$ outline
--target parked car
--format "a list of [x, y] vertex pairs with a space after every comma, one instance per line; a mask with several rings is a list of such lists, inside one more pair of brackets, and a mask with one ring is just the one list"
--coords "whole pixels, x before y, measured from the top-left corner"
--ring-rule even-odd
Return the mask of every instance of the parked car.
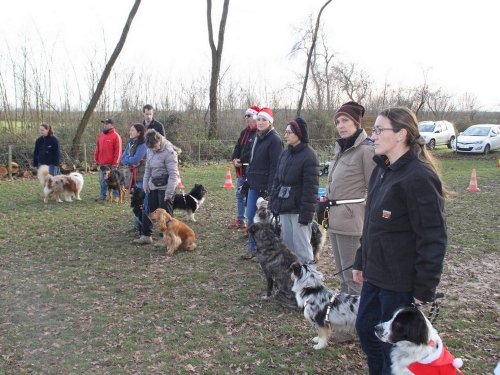
[[319, 176], [326, 175], [327, 175], [329, 170], [330, 164], [329, 160], [328, 162], [320, 163], [319, 174]]
[[460, 153], [478, 153], [487, 154], [492, 150], [500, 150], [500, 125], [492, 124], [477, 124], [469, 127], [463, 132], [459, 134], [456, 140], [452, 145], [454, 150]]
[[445, 121], [421, 121], [418, 126], [420, 134], [425, 140], [427, 147], [432, 150], [438, 145], [446, 144], [450, 149], [456, 137], [456, 131], [454, 126], [451, 122]]

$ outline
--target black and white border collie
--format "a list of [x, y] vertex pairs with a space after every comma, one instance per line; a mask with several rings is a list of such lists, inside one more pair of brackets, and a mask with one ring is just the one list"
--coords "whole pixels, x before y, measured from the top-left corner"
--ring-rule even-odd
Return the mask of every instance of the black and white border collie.
[[397, 310], [391, 320], [378, 324], [375, 328], [375, 335], [382, 341], [393, 345], [391, 353], [391, 370], [393, 375], [421, 375], [444, 374], [448, 375], [464, 374], [459, 369], [463, 363], [461, 359], [453, 357], [449, 352], [442, 341], [436, 330], [422, 312], [413, 306]]
[[195, 184], [191, 191], [187, 194], [175, 194], [173, 204], [173, 210], [182, 210], [186, 211], [189, 220], [196, 222], [195, 217], [195, 213], [204, 201], [207, 191], [202, 184]]

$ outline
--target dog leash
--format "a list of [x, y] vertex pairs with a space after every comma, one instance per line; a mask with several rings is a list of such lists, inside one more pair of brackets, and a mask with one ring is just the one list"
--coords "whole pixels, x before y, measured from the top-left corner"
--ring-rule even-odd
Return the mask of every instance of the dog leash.
[[347, 270], [354, 267], [352, 266], [354, 265], [351, 265], [347, 267], [338, 272], [333, 274], [333, 276], [336, 276]]
[[414, 301], [411, 305], [411, 306], [417, 309], [424, 306], [429, 304], [431, 305], [429, 313], [427, 317], [432, 324], [436, 321], [439, 315], [440, 309], [437, 299], [442, 298], [444, 297], [444, 293], [436, 293], [434, 301], [430, 302], [415, 303]]

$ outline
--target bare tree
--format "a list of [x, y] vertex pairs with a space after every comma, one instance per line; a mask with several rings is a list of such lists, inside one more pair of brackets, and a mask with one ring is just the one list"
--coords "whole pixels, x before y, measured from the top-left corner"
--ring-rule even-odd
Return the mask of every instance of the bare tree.
[[300, 116], [304, 98], [306, 90], [310, 67], [311, 66], [313, 53], [315, 49], [318, 32], [320, 25], [320, 19], [323, 11], [328, 5], [333, 0], [327, 0], [325, 4], [321, 8], [319, 12], [317, 17], [316, 24], [312, 38], [311, 45], [308, 52], [308, 56], [306, 66], [306, 70], [304, 78], [302, 90], [297, 107], [297, 111], [296, 114], [298, 118]]
[[90, 118], [95, 109], [104, 89], [106, 82], [117, 59], [125, 43], [130, 27], [139, 7], [141, 0], [135, 0], [134, 4], [130, 12], [120, 38], [110, 58], [105, 67], [103, 72], [85, 112], [78, 126], [72, 142], [71, 155], [75, 158], [77, 158], [80, 150], [81, 139]]
[[452, 95], [445, 93], [441, 88], [433, 92], [430, 92], [427, 98], [427, 106], [434, 116], [435, 120], [439, 120], [443, 118], [450, 112], [454, 111], [455, 107], [452, 101]]
[[368, 75], [363, 71], [357, 69], [354, 63], [345, 63], [341, 62], [334, 65], [332, 69], [335, 77], [343, 91], [351, 101], [362, 102], [369, 94], [371, 87], [371, 82]]
[[212, 12], [212, 0], [207, 0], [207, 22], [209, 37], [209, 41], [212, 57], [212, 66], [209, 93], [209, 110], [210, 114], [208, 134], [208, 139], [214, 139], [217, 137], [218, 123], [218, 94], [219, 78], [224, 40], [225, 27], [228, 13], [229, 0], [224, 0], [222, 15], [219, 25], [218, 42], [216, 47], [213, 39]]
[[477, 97], [473, 94], [469, 92], [465, 92], [463, 96], [459, 99], [459, 110], [466, 112], [471, 123], [474, 121], [474, 118], [477, 113], [478, 112], [480, 107], [477, 106]]

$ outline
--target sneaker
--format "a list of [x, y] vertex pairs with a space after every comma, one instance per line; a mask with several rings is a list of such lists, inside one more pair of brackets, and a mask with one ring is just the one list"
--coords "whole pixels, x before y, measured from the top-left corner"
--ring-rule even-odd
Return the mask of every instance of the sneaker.
[[245, 260], [249, 260], [255, 257], [254, 254], [248, 253], [245, 254], [240, 257]]
[[235, 219], [225, 226], [229, 229], [246, 229], [246, 224], [244, 221], [237, 219]]
[[132, 241], [135, 244], [141, 245], [146, 244], [152, 244], [153, 242], [152, 237], [150, 236], [141, 235], [139, 238]]
[[106, 199], [106, 197], [104, 196], [99, 196], [99, 197], [94, 200], [97, 201], [105, 201]]
[[119, 198], [117, 197], [113, 199], [114, 203], [119, 203]]
[[165, 247], [165, 243], [161, 237], [157, 242], [154, 243], [154, 247], [161, 248], [161, 247]]

